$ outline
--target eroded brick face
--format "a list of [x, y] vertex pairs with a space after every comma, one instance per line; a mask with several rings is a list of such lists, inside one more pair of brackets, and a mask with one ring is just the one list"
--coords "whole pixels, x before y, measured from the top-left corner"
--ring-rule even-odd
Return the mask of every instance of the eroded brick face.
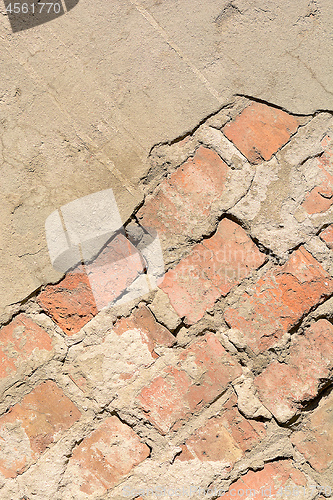
[[224, 190], [229, 168], [222, 160], [217, 153], [207, 148], [200, 146], [195, 153], [195, 155], [178, 168], [170, 177], [162, 182], [158, 192], [153, 195], [138, 212], [138, 219], [143, 226], [154, 227], [162, 238], [176, 234], [184, 235], [191, 237], [195, 228], [201, 225], [203, 220], [208, 217], [213, 203], [218, 200]]
[[192, 324], [202, 318], [207, 309], [212, 307], [217, 298], [224, 296], [237, 284], [265, 262], [266, 258], [258, 249], [243, 229], [237, 224], [227, 219], [223, 219], [220, 223], [216, 232], [212, 237], [195, 246], [189, 256], [184, 258], [175, 268], [167, 272], [160, 287], [169, 297], [171, 303], [180, 317], [185, 317], [187, 324]]
[[196, 342], [183, 351], [175, 368], [171, 366], [164, 369], [162, 374], [141, 391], [138, 401], [148, 418], [163, 434], [172, 428], [177, 423], [176, 427], [193, 412], [198, 410], [211, 402], [226, 389], [231, 381], [241, 374], [241, 367], [223, 347], [214, 334], [208, 332], [203, 340]]
[[318, 408], [314, 410], [310, 416], [306, 418], [300, 429], [292, 435], [292, 442], [308, 461], [316, 471], [321, 472], [328, 468], [333, 462], [333, 394], [331, 393], [327, 398], [319, 404]]
[[194, 434], [188, 438], [182, 448], [182, 453], [176, 458], [182, 461], [192, 460], [196, 458], [202, 461], [224, 461], [226, 469], [232, 467], [245, 453], [259, 443], [265, 434], [265, 424], [254, 421], [249, 422], [238, 412], [234, 397], [224, 405], [225, 411], [223, 415], [211, 418], [205, 425], [196, 430]]
[[315, 323], [301, 335], [293, 337], [291, 344], [289, 360], [285, 363], [273, 362], [255, 380], [255, 384], [258, 390], [259, 397], [263, 403], [274, 415], [280, 422], [286, 422], [298, 412], [306, 402], [316, 397], [321, 387], [325, 385], [332, 377], [333, 361], [333, 326], [327, 320], [321, 319]]
[[40, 327], [24, 314], [19, 314], [7, 325], [0, 329], [0, 378], [3, 379], [12, 375], [24, 365], [28, 372], [30, 364], [31, 369], [36, 368], [46, 360], [53, 347], [53, 341], [44, 329]]
[[259, 103], [253, 103], [247, 107], [232, 121], [223, 127], [223, 132], [248, 159], [252, 163], [256, 164], [260, 163], [264, 160], [269, 160], [272, 156], [282, 146], [287, 143], [290, 138], [291, 134], [295, 133], [298, 127], [298, 121], [295, 117], [281, 110]]
[[324, 230], [320, 233], [320, 237], [327, 245], [330, 249], [333, 249], [333, 224], [331, 224]]
[[98, 495], [102, 494], [115, 485], [137, 465], [149, 456], [150, 451], [147, 445], [141, 442], [139, 438], [131, 428], [122, 423], [117, 417], [113, 416], [104, 420], [102, 424], [79, 444], [75, 449], [69, 463], [69, 468], [74, 475], [79, 491], [91, 495]]
[[[309, 493], [306, 477], [302, 472], [293, 467], [291, 461], [285, 460], [266, 464], [263, 469], [256, 472], [250, 471], [230, 486], [228, 492], [216, 500], [231, 500], [235, 499], [239, 500], [243, 498], [265, 498], [263, 499], [278, 498], [284, 499], [291, 498], [296, 498], [300, 495], [304, 495], [304, 492]], [[294, 494], [294, 497], [289, 496]]]
[[263, 277], [259, 279], [253, 287], [243, 294], [237, 306], [228, 308], [225, 313], [225, 319], [230, 326], [242, 330], [248, 344], [254, 352], [261, 352], [273, 345], [313, 307], [320, 303], [333, 292], [333, 280], [316, 259], [301, 246], [298, 250], [294, 251], [285, 265], [268, 271]]
[[23, 398], [22, 402], [15, 405], [4, 415], [0, 417], [0, 473], [7, 478], [14, 477], [25, 470], [28, 466], [35, 462], [43, 452], [80, 418], [81, 414], [75, 405], [65, 396], [63, 392], [53, 381], [50, 380], [41, 384]]

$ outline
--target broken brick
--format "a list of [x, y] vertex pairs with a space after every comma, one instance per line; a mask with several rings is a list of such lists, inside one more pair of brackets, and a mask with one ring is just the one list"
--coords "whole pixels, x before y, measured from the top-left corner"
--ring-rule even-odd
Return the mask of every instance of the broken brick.
[[254, 102], [248, 106], [233, 120], [225, 125], [222, 130], [226, 137], [235, 144], [235, 145], [251, 163], [257, 164], [263, 161], [268, 161], [272, 156], [280, 148], [289, 141], [291, 135], [295, 133], [299, 125], [297, 119], [293, 116], [283, 111], [265, 104]]
[[305, 489], [307, 485], [307, 478], [302, 472], [292, 466], [291, 460], [282, 460], [265, 464], [263, 469], [255, 472], [251, 470], [235, 482], [231, 484], [227, 492], [216, 500], [239, 500], [257, 498], [267, 499], [279, 498], [284, 499], [291, 498], [295, 499], [304, 496]]
[[51, 443], [56, 442], [66, 430], [70, 428], [80, 417], [81, 413], [73, 403], [65, 396], [63, 392], [53, 381], [49, 380], [41, 384], [23, 398], [21, 402], [16, 404], [4, 415], [0, 417], [0, 473], [6, 478], [12, 478], [21, 473], [30, 465], [35, 462]]
[[331, 224], [331, 225], [321, 232], [319, 236], [326, 244], [330, 249], [333, 249], [333, 224]]
[[150, 451], [147, 445], [141, 442], [137, 434], [127, 425], [123, 423], [115, 416], [111, 416], [102, 422], [97, 429], [84, 439], [74, 450], [68, 466], [80, 491], [87, 494], [101, 495], [114, 486], [136, 466], [149, 456]]
[[49, 353], [53, 350], [53, 344], [52, 340], [45, 330], [40, 327], [24, 314], [19, 314], [7, 325], [1, 328], [0, 333], [0, 378], [5, 378], [11, 376], [24, 366], [25, 374], [43, 364], [50, 357]]
[[225, 312], [225, 321], [232, 327], [242, 331], [247, 343], [254, 352], [261, 352], [275, 344], [285, 332], [289, 330], [314, 306], [319, 304], [333, 292], [333, 280], [314, 257], [302, 247], [292, 253], [287, 263], [272, 270], [267, 271], [255, 284], [244, 293], [236, 307], [229, 307]]
[[97, 312], [122, 294], [126, 289], [143, 270], [143, 261], [135, 248], [121, 233], [113, 239], [97, 257], [94, 261], [83, 266], [79, 266], [73, 271], [68, 273], [62, 281], [55, 285], [49, 285], [39, 294], [38, 302], [67, 335], [72, 335], [76, 333], [97, 314]]
[[194, 343], [183, 351], [176, 367], [169, 366], [164, 369], [161, 375], [154, 379], [147, 387], [143, 388], [138, 398], [139, 403], [147, 417], [163, 435], [183, 420], [188, 418], [192, 412], [196, 412], [206, 405], [210, 403], [225, 390], [230, 382], [241, 374], [241, 367], [223, 347], [214, 334], [208, 332], [203, 339]]
[[292, 339], [288, 361], [284, 363], [273, 361], [255, 380], [259, 398], [262, 402], [280, 422], [285, 422], [291, 419], [302, 407], [308, 401], [316, 397], [321, 387], [330, 380], [333, 367], [333, 326], [326, 319], [320, 319], [305, 331], [303, 335], [298, 335]]
[[185, 461], [197, 458], [202, 461], [223, 461], [229, 467], [235, 464], [244, 454], [247, 451], [259, 443], [265, 432], [265, 428], [264, 424], [255, 421], [251, 422], [246, 420], [238, 411], [235, 405], [234, 397], [224, 406], [226, 411], [222, 415], [211, 418], [206, 424], [195, 431], [186, 441], [182, 448], [182, 453], [176, 458]]
[[146, 201], [144, 205], [138, 212], [137, 217], [140, 223], [146, 227], [154, 227], [161, 238], [169, 237], [175, 234], [189, 237], [193, 236], [196, 229], [209, 215], [213, 203], [219, 199], [224, 190], [229, 168], [222, 160], [217, 153], [207, 148], [200, 146], [195, 153], [194, 157], [189, 159], [165, 180], [161, 184], [156, 194]]
[[169, 296], [169, 300], [180, 317], [185, 317], [187, 324], [192, 324], [202, 318], [207, 309], [212, 307], [217, 298], [224, 296], [237, 284], [265, 262], [266, 258], [258, 249], [243, 229], [237, 224], [227, 219], [223, 219], [220, 223], [216, 232], [212, 237], [195, 246], [189, 256], [184, 258], [176, 267], [165, 274], [163, 281], [159, 286]]
[[319, 406], [303, 423], [300, 430], [294, 432], [291, 438], [293, 443], [315, 470], [321, 472], [328, 468], [333, 462], [333, 392], [328, 397], [322, 400]]

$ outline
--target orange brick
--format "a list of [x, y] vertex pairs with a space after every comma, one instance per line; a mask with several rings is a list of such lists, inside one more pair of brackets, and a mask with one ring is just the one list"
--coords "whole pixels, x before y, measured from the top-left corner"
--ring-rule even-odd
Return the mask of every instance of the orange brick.
[[0, 472], [7, 478], [12, 478], [21, 473], [30, 465], [35, 462], [50, 444], [58, 440], [64, 432], [68, 429], [80, 418], [81, 414], [74, 404], [69, 400], [53, 381], [48, 381], [41, 384], [23, 398], [22, 402], [15, 405], [4, 415], [0, 417]]
[[229, 487], [228, 492], [216, 500], [228, 500], [259, 499], [267, 500], [275, 498], [283, 499], [305, 497], [304, 492], [308, 491], [306, 477], [303, 473], [293, 467], [291, 461], [287, 460], [283, 460], [266, 464], [262, 470], [256, 472], [250, 471], [243, 476]]
[[0, 378], [5, 378], [14, 374], [19, 367], [31, 365], [31, 370], [42, 364], [46, 360], [44, 352], [51, 352], [53, 347], [52, 340], [44, 329], [35, 324], [31, 319], [24, 314], [19, 314], [6, 326], [0, 329]]
[[333, 392], [330, 396], [323, 400], [319, 406], [304, 422], [300, 430], [296, 432], [292, 435], [292, 442], [316, 471], [321, 472], [328, 468], [333, 462]]
[[227, 467], [233, 466], [244, 454], [248, 450], [258, 444], [265, 433], [265, 425], [256, 421], [251, 422], [247, 421], [238, 411], [235, 405], [234, 398], [227, 403], [225, 413], [221, 416], [213, 417], [203, 426], [187, 439], [183, 447], [183, 451], [177, 458], [183, 461], [191, 460], [197, 458], [202, 461], [224, 461]]
[[72, 472], [75, 479], [79, 484], [79, 490], [89, 495], [101, 495], [114, 486], [137, 465], [148, 457], [150, 452], [148, 446], [141, 442], [139, 438], [131, 428], [119, 420], [115, 415], [104, 420], [102, 424], [79, 444], [75, 449], [69, 463], [69, 468]]
[[243, 229], [237, 224], [227, 219], [223, 219], [220, 223], [216, 232], [212, 237], [195, 246], [189, 256], [185, 258], [173, 269], [167, 272], [160, 287], [169, 297], [171, 303], [180, 317], [185, 317], [187, 324], [192, 324], [202, 318], [207, 309], [211, 308], [219, 296], [225, 296], [230, 290], [244, 278], [250, 274], [252, 270], [258, 268], [265, 262], [266, 258], [258, 249]]
[[179, 425], [193, 413], [210, 403], [225, 390], [230, 382], [241, 374], [241, 367], [222, 346], [214, 334], [208, 332], [203, 339], [196, 342], [190, 346], [180, 355], [179, 362], [176, 367], [169, 366], [165, 368], [160, 376], [156, 378], [146, 387], [142, 390], [138, 398], [138, 402], [146, 414], [148, 419], [164, 434]]
[[78, 266], [73, 272], [69, 272], [61, 282], [55, 285], [47, 285], [38, 298], [38, 302], [67, 335], [72, 335], [76, 333], [97, 314], [97, 312], [123, 293], [143, 269], [143, 263], [139, 254], [131, 243], [122, 235], [118, 235], [111, 241], [94, 261], [84, 266]]
[[248, 344], [254, 352], [261, 352], [274, 344], [314, 306], [320, 303], [333, 292], [333, 281], [331, 277], [304, 247], [293, 252], [286, 264], [269, 271], [251, 288], [242, 295], [237, 307], [229, 307], [225, 312], [226, 322], [232, 327], [237, 328], [243, 332]]
[[327, 320], [321, 319], [305, 331], [304, 335], [296, 336], [292, 340], [288, 362], [282, 363], [275, 361], [269, 365], [263, 373], [256, 377], [255, 382], [260, 400], [280, 422], [285, 422], [291, 419], [302, 407], [302, 403], [316, 397], [321, 387], [330, 380], [333, 367], [333, 326]]
[[330, 249], [333, 249], [333, 224], [331, 224], [331, 225], [321, 232], [319, 236], [327, 245]]
[[247, 107], [234, 120], [224, 126], [222, 130], [228, 139], [233, 142], [238, 149], [242, 152], [251, 163], [257, 164], [263, 161], [268, 161], [272, 156], [280, 148], [289, 141], [291, 135], [295, 133], [299, 125], [297, 119], [293, 116], [281, 110], [259, 103], [254, 102]]
[[93, 294], [91, 290], [88, 278], [82, 266], [79, 266], [75, 271], [68, 273], [62, 281], [55, 285], [48, 285], [40, 294], [37, 301], [43, 308], [68, 336], [76, 333], [97, 314], [97, 310]]
[[220, 198], [224, 190], [229, 168], [215, 152], [200, 145], [193, 158], [188, 160], [166, 179], [161, 184], [157, 193], [145, 202], [144, 206], [138, 211], [137, 218], [144, 227], [154, 227], [161, 238], [170, 237], [176, 234], [189, 237], [193, 236], [195, 230], [210, 213], [212, 204]]

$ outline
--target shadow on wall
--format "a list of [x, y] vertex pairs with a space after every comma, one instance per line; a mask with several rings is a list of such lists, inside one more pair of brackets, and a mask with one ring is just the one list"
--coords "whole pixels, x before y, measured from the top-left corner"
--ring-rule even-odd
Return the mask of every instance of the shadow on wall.
[[72, 9], [78, 4], [79, 0], [46, 0], [45, 2], [40, 0], [22, 0], [18, 1], [4, 0], [5, 7], [11, 26], [13, 32], [16, 32], [32, 28], [50, 21], [61, 16]]

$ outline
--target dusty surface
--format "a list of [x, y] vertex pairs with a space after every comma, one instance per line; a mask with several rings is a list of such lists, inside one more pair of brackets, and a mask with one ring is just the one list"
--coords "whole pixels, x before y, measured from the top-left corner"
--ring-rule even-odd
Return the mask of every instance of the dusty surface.
[[[15, 316], [0, 330], [1, 381], [0, 426], [0, 496], [5, 500], [86, 500], [180, 498], [226, 500], [249, 498], [323, 500], [332, 499], [333, 471], [332, 377], [333, 373], [333, 282], [332, 231], [333, 225], [332, 114], [323, 111], [303, 118], [257, 102], [239, 98], [231, 107], [205, 121], [196, 132], [170, 145], [155, 146], [149, 157], [149, 172], [139, 187], [145, 195], [144, 203], [134, 211], [124, 234], [111, 239], [94, 261], [70, 270], [58, 284], [50, 284], [17, 308]], [[136, 287], [141, 286], [136, 273], [149, 277], [149, 262], [140, 270], [120, 263], [119, 241], [128, 238], [143, 258], [149, 235], [145, 227], [157, 228], [164, 257], [165, 275], [156, 288], [131, 300]], [[99, 310], [100, 297], [113, 302]]]
[[[110, 187], [114, 190], [124, 223], [144, 197], [138, 181], [149, 169], [148, 154], [153, 146], [182, 136], [196, 127], [205, 118], [230, 102], [236, 94], [248, 95], [270, 102], [297, 114], [310, 114], [318, 110], [332, 110], [332, 9], [330, 0], [273, 1], [269, 0], [203, 1], [112, 1], [90, 2], [82, 0], [69, 13], [42, 26], [13, 34], [1, 2], [0, 31], [1, 42], [0, 125], [1, 201], [1, 276], [0, 295], [1, 315], [5, 320], [14, 308], [6, 306], [21, 301], [41, 285], [61, 278], [50, 266], [44, 232], [44, 221], [52, 211], [77, 198]], [[251, 223], [255, 227], [261, 215], [256, 214]]]

